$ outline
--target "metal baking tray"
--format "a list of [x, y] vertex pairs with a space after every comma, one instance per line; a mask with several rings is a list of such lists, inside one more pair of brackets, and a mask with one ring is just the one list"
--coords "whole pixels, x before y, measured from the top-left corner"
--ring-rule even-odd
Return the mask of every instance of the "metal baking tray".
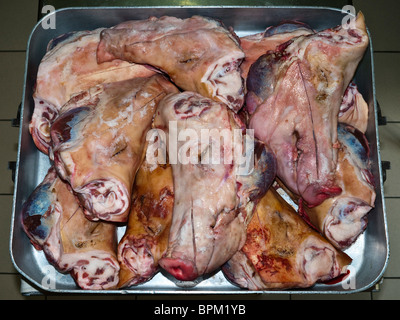
[[34, 28], [29, 39], [26, 58], [24, 86], [20, 119], [19, 149], [16, 168], [10, 243], [10, 253], [14, 266], [28, 283], [45, 292], [67, 293], [138, 294], [265, 294], [273, 293], [292, 294], [331, 294], [354, 293], [369, 289], [381, 279], [388, 262], [389, 253], [388, 236], [383, 191], [382, 169], [379, 148], [377, 109], [375, 90], [372, 41], [369, 46], [355, 76], [355, 81], [369, 106], [369, 122], [367, 132], [367, 137], [371, 145], [371, 152], [373, 163], [373, 174], [376, 182], [376, 207], [370, 212], [368, 227], [353, 246], [345, 252], [353, 258], [351, 274], [353, 278], [334, 284], [317, 284], [310, 288], [298, 290], [270, 291], [253, 292], [241, 289], [231, 284], [220, 271], [198, 283], [179, 283], [161, 272], [147, 283], [124, 290], [86, 291], [79, 289], [70, 276], [57, 273], [55, 280], [50, 278], [52, 271], [43, 253], [34, 249], [21, 227], [20, 216], [21, 207], [34, 189], [43, 179], [50, 165], [49, 158], [37, 150], [28, 131], [28, 127], [34, 106], [32, 96], [39, 64], [45, 53], [48, 41], [66, 32], [93, 29], [100, 27], [110, 27], [127, 20], [136, 19], [146, 19], [150, 16], [160, 16], [167, 15], [185, 18], [195, 15], [204, 15], [222, 20], [226, 26], [232, 26], [238, 35], [242, 36], [263, 31], [267, 26], [274, 25], [284, 20], [296, 20], [304, 22], [317, 30], [333, 27], [340, 24], [345, 15], [339, 9], [323, 7], [259, 7], [241, 6], [219, 7], [113, 7], [69, 8], [58, 10], [52, 13], [57, 28], [43, 28], [41, 20]]

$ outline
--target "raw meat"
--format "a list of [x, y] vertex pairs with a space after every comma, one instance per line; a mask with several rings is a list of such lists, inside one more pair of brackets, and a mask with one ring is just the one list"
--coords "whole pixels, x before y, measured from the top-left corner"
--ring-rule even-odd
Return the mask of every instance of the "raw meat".
[[118, 259], [121, 267], [119, 287], [127, 287], [140, 284], [151, 279], [159, 269], [158, 262], [167, 249], [169, 232], [172, 218], [174, 199], [173, 179], [171, 166], [167, 164], [163, 165], [158, 165], [155, 168], [145, 160], [138, 170], [133, 190], [132, 202], [126, 231], [118, 246]]
[[350, 125], [356, 128], [362, 132], [362, 133], [366, 133], [367, 128], [368, 124], [369, 110], [368, 105], [364, 99], [362, 95], [358, 90], [356, 83], [351, 83], [346, 90], [340, 109], [338, 121], [342, 123]]
[[119, 59], [137, 63], [149, 64], [167, 73], [174, 83], [183, 90], [197, 92], [205, 96], [224, 103], [236, 112], [241, 108], [244, 102], [244, 92], [243, 83], [240, 73], [240, 64], [244, 58], [244, 54], [239, 45], [239, 40], [233, 32], [225, 28], [221, 22], [208, 18], [196, 16], [186, 19], [182, 19], [166, 16], [160, 18], [152, 17], [147, 20], [125, 22], [109, 29], [102, 31], [100, 43], [98, 49], [98, 59], [99, 63]]
[[369, 156], [369, 147], [366, 139], [362, 132], [348, 125], [339, 125], [338, 130], [338, 136], [341, 147], [338, 152], [337, 177], [337, 181], [343, 192], [339, 195], [335, 197], [327, 199], [320, 205], [313, 208], [309, 208], [305, 205], [300, 205], [300, 210], [304, 210], [304, 214], [309, 218], [311, 223], [336, 247], [343, 250], [352, 245], [363, 232], [367, 226], [368, 220], [368, 214], [374, 206], [376, 196], [375, 189]]
[[153, 75], [155, 72], [144, 66], [130, 63], [120, 60], [116, 60], [102, 64], [98, 64], [96, 54], [97, 48], [100, 38], [100, 32], [104, 29], [100, 28], [92, 31], [83, 31], [67, 33], [51, 41], [48, 46], [47, 51], [39, 65], [34, 93], [33, 97], [34, 101], [34, 109], [29, 129], [33, 139], [38, 149], [47, 154], [50, 142], [50, 127], [58, 115], [60, 109], [72, 96], [99, 84], [109, 82], [120, 81], [137, 77], [144, 77]]
[[297, 37], [283, 44], [276, 50], [260, 57], [251, 67], [247, 80], [248, 92], [246, 102], [249, 108], [256, 111], [251, 115], [249, 127], [255, 130], [255, 136], [269, 145], [275, 154], [278, 162], [278, 176], [289, 189], [301, 196], [308, 206], [315, 206], [322, 203], [327, 198], [335, 196], [343, 192], [336, 182], [335, 173], [338, 146], [337, 135], [338, 116], [343, 96], [369, 43], [364, 18], [361, 13], [357, 17], [355, 29], [345, 29], [340, 26], [310, 35]]
[[307, 25], [303, 23], [295, 21], [286, 21], [274, 26], [269, 27], [263, 32], [246, 36], [240, 38], [240, 43], [242, 48], [245, 53], [245, 59], [241, 65], [242, 77], [246, 80], [250, 66], [262, 55], [271, 50], [275, 50], [280, 45], [288, 41], [293, 38], [303, 35], [307, 35], [315, 32]]
[[255, 212], [247, 230], [247, 239], [245, 245], [221, 268], [228, 279], [238, 286], [251, 290], [268, 290], [309, 287], [318, 282], [325, 282], [346, 273], [346, 268], [351, 262], [351, 258], [344, 253], [336, 249], [316, 231], [306, 224], [294, 209], [271, 187], [258, 204]]
[[[160, 266], [179, 280], [190, 281], [216, 270], [224, 263], [243, 245], [246, 235], [246, 226], [252, 214], [255, 202], [267, 191], [275, 176], [275, 159], [273, 155], [263, 143], [254, 141], [254, 152], [247, 153], [248, 145], [244, 146], [243, 125], [232, 111], [224, 105], [193, 92], [185, 92], [178, 94], [171, 94], [160, 103], [154, 123], [154, 127], [164, 131], [168, 142], [168, 157], [172, 167], [174, 186], [174, 208], [168, 248], [166, 254], [159, 262]], [[240, 165], [236, 154], [243, 155], [243, 149], [250, 157], [255, 167], [246, 174], [239, 175]], [[240, 133], [239, 139], [235, 139], [235, 134]], [[172, 145], [175, 140], [176, 146]]]
[[60, 176], [69, 182], [84, 208], [84, 212], [89, 219], [94, 220], [102, 219], [108, 221], [125, 222], [128, 216], [130, 204], [132, 187], [136, 173], [142, 161], [146, 135], [151, 126], [154, 114], [159, 101], [169, 93], [178, 92], [177, 88], [161, 75], [155, 75], [149, 78], [138, 78], [96, 86], [71, 99], [60, 111], [60, 115], [53, 124], [51, 130], [52, 144], [50, 152], [51, 157]]
[[65, 273], [69, 271], [79, 287], [83, 289], [98, 290], [115, 288], [119, 279], [118, 273], [120, 268], [116, 256], [117, 245], [116, 226], [112, 224], [101, 222], [92, 222], [86, 219], [80, 207], [68, 185], [59, 178], [54, 167], [51, 167], [43, 181], [37, 187], [24, 204], [21, 216], [23, 228], [36, 249], [43, 250], [47, 259], [59, 271]]

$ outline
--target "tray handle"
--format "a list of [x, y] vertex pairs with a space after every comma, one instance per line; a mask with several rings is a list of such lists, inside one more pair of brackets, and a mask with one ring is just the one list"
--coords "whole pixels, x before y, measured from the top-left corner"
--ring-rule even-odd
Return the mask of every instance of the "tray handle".
[[387, 177], [387, 170], [390, 170], [391, 169], [391, 165], [390, 161], [386, 161], [385, 160], [381, 161], [382, 175], [383, 182], [385, 182]]
[[[384, 116], [382, 116], [382, 111], [380, 106], [379, 101], [376, 100], [377, 111], [378, 121], [378, 126], [387, 125], [387, 118]], [[387, 177], [387, 170], [389, 170], [391, 169], [391, 165], [390, 161], [387, 161], [383, 160], [382, 162], [381, 160], [382, 176], [383, 182], [385, 182]]]
[[8, 164], [8, 169], [12, 171], [12, 182], [15, 183], [15, 179], [16, 167], [16, 161], [9, 161]]
[[21, 102], [18, 107], [17, 114], [16, 118], [12, 119], [11, 122], [12, 127], [20, 127], [21, 110], [22, 106], [22, 102]]
[[[22, 106], [22, 102], [21, 102], [18, 107], [17, 114], [16, 118], [12, 119], [11, 120], [11, 126], [14, 127], [20, 127], [21, 110]], [[9, 161], [8, 164], [8, 169], [12, 171], [12, 181], [15, 183], [16, 162], [17, 161]]]
[[378, 124], [379, 126], [384, 125], [388, 124], [387, 123], [387, 120], [385, 116], [382, 116], [382, 113], [381, 108], [379, 102], [380, 101], [376, 101], [377, 111], [378, 120]]

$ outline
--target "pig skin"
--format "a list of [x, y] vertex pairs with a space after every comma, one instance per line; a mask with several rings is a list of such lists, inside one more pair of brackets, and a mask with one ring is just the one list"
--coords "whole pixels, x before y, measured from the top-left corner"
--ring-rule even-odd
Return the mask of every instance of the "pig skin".
[[278, 176], [289, 189], [300, 196], [309, 207], [319, 205], [326, 199], [340, 194], [343, 190], [336, 184], [334, 171], [336, 166], [338, 145], [337, 136], [338, 115], [345, 91], [349, 84], [369, 42], [363, 15], [360, 13], [357, 17], [355, 29], [343, 29], [341, 26], [306, 36], [301, 36], [284, 43], [275, 50], [260, 57], [250, 68], [247, 84], [248, 91], [246, 101], [250, 108], [255, 110], [249, 121], [249, 128], [255, 129], [255, 136], [269, 145], [275, 154], [278, 162]]
[[[167, 252], [159, 262], [160, 266], [179, 280], [190, 281], [215, 271], [233, 255], [244, 243], [246, 236], [246, 226], [252, 214], [255, 203], [266, 191], [274, 179], [276, 170], [275, 158], [264, 143], [254, 141], [254, 169], [247, 175], [236, 175], [239, 165], [234, 156], [230, 161], [224, 161], [243, 145], [243, 140], [234, 140], [231, 135], [223, 145], [219, 145], [216, 157], [207, 163], [195, 162], [206, 156], [211, 156], [212, 150], [217, 144], [218, 137], [212, 136], [206, 144], [199, 145], [199, 140], [180, 141], [177, 147], [180, 152], [189, 144], [193, 147], [200, 147], [188, 163], [181, 161], [171, 162], [172, 146], [168, 144], [168, 154], [172, 169], [174, 182], [174, 209]], [[154, 127], [167, 132], [167, 141], [173, 132], [168, 126], [169, 121], [177, 121], [177, 135], [185, 129], [194, 130], [200, 138], [201, 130], [206, 129], [233, 132], [233, 129], [243, 130], [243, 125], [235, 114], [226, 105], [219, 103], [193, 92], [184, 92], [179, 94], [171, 94], [161, 101], [154, 122]]]

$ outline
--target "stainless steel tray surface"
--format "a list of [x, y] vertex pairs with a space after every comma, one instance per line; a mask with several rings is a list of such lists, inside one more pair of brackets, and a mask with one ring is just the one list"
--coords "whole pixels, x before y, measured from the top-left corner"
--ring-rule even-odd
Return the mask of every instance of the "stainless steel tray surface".
[[[239, 37], [263, 31], [267, 26], [274, 25], [284, 20], [296, 20], [304, 22], [317, 30], [333, 27], [340, 24], [344, 16], [340, 9], [321, 7], [218, 7], [114, 7], [68, 8], [58, 10], [53, 13], [56, 25], [55, 29], [44, 29], [40, 20], [32, 32], [28, 44], [20, 124], [19, 148], [15, 176], [15, 184], [10, 243], [10, 254], [15, 267], [28, 282], [40, 290], [59, 293], [152, 294], [246, 294], [275, 293], [290, 294], [313, 293], [317, 294], [340, 293], [354, 293], [369, 289], [382, 277], [388, 261], [389, 253], [387, 226], [383, 193], [382, 176], [375, 95], [372, 41], [355, 75], [355, 81], [369, 106], [369, 122], [366, 134], [371, 146], [374, 178], [377, 182], [376, 191], [377, 195], [375, 208], [369, 213], [369, 223], [367, 229], [351, 247], [345, 251], [353, 260], [350, 279], [334, 284], [317, 284], [309, 289], [276, 291], [249, 291], [240, 289], [227, 281], [222, 272], [218, 271], [206, 279], [194, 283], [178, 282], [160, 271], [150, 282], [123, 290], [85, 291], [78, 288], [70, 276], [58, 273], [50, 266], [42, 252], [35, 250], [24, 233], [21, 225], [20, 216], [21, 207], [34, 189], [43, 179], [50, 165], [49, 158], [37, 150], [29, 133], [28, 127], [34, 106], [32, 96], [39, 64], [45, 53], [48, 42], [59, 35], [70, 31], [89, 30], [101, 27], [110, 27], [127, 20], [138, 19], [146, 19], [150, 16], [160, 16], [167, 15], [185, 18], [195, 15], [203, 15], [222, 20], [226, 26], [232, 26]], [[123, 235], [123, 227], [118, 232]]]

